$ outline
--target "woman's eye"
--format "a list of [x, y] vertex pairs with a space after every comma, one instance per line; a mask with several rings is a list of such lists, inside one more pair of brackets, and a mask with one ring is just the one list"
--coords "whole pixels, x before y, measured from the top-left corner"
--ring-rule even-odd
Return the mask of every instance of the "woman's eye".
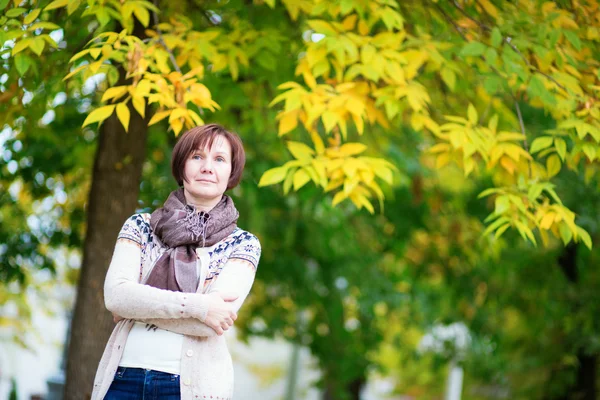
[[197, 160], [201, 159], [201, 156], [197, 154], [193, 155], [192, 158], [193, 160]]
[[217, 161], [223, 162], [226, 160], [222, 157], [217, 157]]

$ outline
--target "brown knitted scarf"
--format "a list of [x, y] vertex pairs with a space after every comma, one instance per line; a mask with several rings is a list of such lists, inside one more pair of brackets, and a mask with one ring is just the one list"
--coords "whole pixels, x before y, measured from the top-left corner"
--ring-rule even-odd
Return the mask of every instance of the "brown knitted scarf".
[[192, 206], [186, 204], [184, 192], [182, 188], [172, 192], [162, 207], [153, 212], [151, 216], [150, 224], [155, 234], [168, 249], [160, 256], [151, 272], [146, 284], [155, 287], [172, 291], [189, 292], [196, 292], [198, 283], [196, 264], [197, 259], [196, 248], [212, 246], [232, 233], [235, 229], [239, 214], [231, 198], [224, 195], [218, 204], [208, 212], [199, 212]]

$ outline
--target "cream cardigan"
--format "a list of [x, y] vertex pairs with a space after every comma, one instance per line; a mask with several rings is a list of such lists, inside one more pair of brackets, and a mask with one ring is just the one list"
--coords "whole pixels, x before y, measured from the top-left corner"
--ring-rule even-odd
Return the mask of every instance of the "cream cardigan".
[[207, 313], [206, 295], [213, 292], [236, 293], [239, 297], [233, 304], [234, 311], [238, 311], [249, 292], [253, 282], [261, 251], [257, 237], [239, 228], [216, 245], [210, 254], [210, 260], [206, 276], [195, 294], [167, 291], [142, 284], [147, 278], [154, 264], [166, 248], [152, 232], [149, 222], [150, 214], [136, 214], [126, 221], [119, 235], [111, 263], [106, 277], [104, 291], [105, 303], [108, 310], [126, 319], [117, 323], [105, 349], [96, 374], [92, 396], [92, 400], [103, 400], [112, 382], [130, 331], [136, 320], [156, 325], [161, 328], [185, 335], [182, 348], [180, 376], [181, 400], [210, 399], [225, 400], [233, 397], [233, 366], [224, 336], [219, 336], [209, 327], [203, 323]]

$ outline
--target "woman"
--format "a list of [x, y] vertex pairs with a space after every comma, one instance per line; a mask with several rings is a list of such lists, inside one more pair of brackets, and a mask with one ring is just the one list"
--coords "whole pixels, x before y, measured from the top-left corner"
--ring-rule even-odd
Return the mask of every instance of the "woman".
[[173, 150], [172, 172], [180, 188], [170, 194], [163, 207], [150, 214], [135, 214], [126, 221], [119, 235], [104, 286], [105, 305], [118, 322], [108, 342], [96, 375], [92, 399], [119, 400], [231, 399], [233, 390], [233, 369], [223, 332], [233, 325], [238, 311], [251, 288], [261, 252], [260, 243], [256, 237], [236, 226], [238, 213], [231, 199], [223, 193], [235, 187], [240, 181], [245, 162], [245, 154], [239, 137], [216, 124], [194, 128], [182, 135]]

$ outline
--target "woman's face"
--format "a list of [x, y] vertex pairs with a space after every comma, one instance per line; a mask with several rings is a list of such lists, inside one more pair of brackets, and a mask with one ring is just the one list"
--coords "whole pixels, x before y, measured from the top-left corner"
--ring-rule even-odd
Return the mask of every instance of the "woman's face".
[[186, 161], [184, 171], [185, 178], [183, 182], [184, 190], [188, 203], [205, 205], [214, 202], [213, 207], [220, 200], [227, 188], [232, 167], [232, 155], [231, 146], [228, 140], [224, 137], [219, 135], [214, 140], [211, 148], [198, 149], [191, 154]]

